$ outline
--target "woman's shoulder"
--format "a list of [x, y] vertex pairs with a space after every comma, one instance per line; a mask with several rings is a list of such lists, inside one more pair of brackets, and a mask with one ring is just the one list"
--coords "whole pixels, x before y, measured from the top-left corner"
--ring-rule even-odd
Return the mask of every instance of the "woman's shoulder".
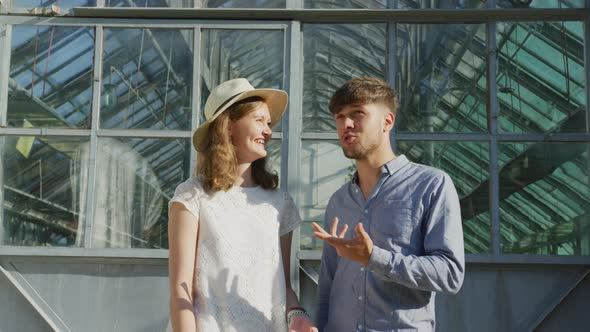
[[175, 190], [175, 196], [181, 195], [184, 196], [188, 194], [200, 197], [206, 193], [201, 182], [201, 180], [195, 177], [191, 177], [186, 180], [178, 185]]
[[277, 207], [281, 208], [293, 201], [292, 196], [286, 191], [278, 188], [276, 189], [263, 189], [264, 195], [268, 195], [266, 197], [271, 201], [276, 203]]

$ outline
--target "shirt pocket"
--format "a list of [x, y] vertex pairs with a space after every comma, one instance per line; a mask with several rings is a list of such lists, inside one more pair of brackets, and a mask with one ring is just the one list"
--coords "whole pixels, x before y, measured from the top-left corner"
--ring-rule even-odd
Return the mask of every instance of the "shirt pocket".
[[385, 200], [383, 204], [378, 209], [372, 226], [376, 232], [375, 236], [381, 239], [382, 244], [386, 244], [391, 250], [399, 247], [406, 248], [412, 247], [412, 243], [411, 239], [416, 227], [412, 204], [410, 201], [394, 200]]

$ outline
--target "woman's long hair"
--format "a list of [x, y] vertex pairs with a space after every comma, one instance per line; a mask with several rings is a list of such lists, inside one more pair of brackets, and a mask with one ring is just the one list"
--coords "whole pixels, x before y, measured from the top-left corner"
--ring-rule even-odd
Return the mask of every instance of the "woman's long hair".
[[[221, 114], [210, 124], [207, 136], [203, 142], [204, 149], [199, 153], [196, 174], [200, 179], [205, 190], [209, 192], [216, 192], [222, 190], [227, 191], [234, 185], [236, 178], [237, 160], [236, 153], [229, 134], [229, 128], [230, 124], [240, 119], [249, 113], [257, 109], [265, 103], [264, 99], [260, 97], [250, 97], [236, 103], [231, 106]], [[252, 176], [255, 183], [265, 189], [276, 189], [278, 185], [278, 174], [269, 172], [266, 168], [266, 157], [257, 160], [252, 163]]]

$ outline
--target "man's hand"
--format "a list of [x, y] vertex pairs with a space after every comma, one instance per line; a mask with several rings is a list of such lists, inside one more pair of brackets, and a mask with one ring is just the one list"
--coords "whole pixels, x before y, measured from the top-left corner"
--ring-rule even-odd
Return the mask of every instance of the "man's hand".
[[314, 222], [312, 222], [312, 227], [316, 230], [312, 234], [317, 238], [326, 242], [334, 247], [340, 256], [356, 261], [364, 265], [368, 264], [373, 248], [373, 243], [369, 236], [364, 229], [363, 225], [359, 222], [355, 227], [356, 237], [350, 240], [343, 238], [349, 225], [345, 225], [337, 234], [338, 223], [338, 219], [336, 216], [332, 221], [330, 233], [326, 232], [321, 226]]
[[291, 323], [289, 327], [289, 332], [318, 332], [318, 330], [313, 324], [309, 318], [305, 316], [296, 316], [291, 319]]

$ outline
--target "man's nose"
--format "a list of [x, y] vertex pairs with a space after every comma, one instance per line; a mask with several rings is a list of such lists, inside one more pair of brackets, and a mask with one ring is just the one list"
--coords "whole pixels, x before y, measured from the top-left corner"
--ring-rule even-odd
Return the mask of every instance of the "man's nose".
[[354, 122], [350, 117], [349, 119], [348, 117], [344, 119], [344, 128], [354, 128]]

